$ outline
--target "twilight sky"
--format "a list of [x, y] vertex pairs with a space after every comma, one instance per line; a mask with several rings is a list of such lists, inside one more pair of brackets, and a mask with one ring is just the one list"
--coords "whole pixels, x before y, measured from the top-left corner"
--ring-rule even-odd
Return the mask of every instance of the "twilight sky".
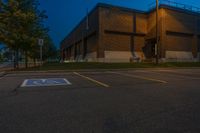
[[[89, 10], [91, 10], [96, 4], [100, 2], [102, 3], [106, 3], [125, 7], [137, 9], [142, 10], [148, 10], [149, 8], [149, 4], [155, 1], [156, 0], [39, 0], [40, 2], [40, 8], [47, 11], [48, 18], [45, 22], [46, 26], [50, 27], [50, 33], [49, 33], [53, 40], [56, 46], [59, 47], [61, 40], [77, 25], [86, 14], [86, 10], [88, 6]], [[200, 3], [199, 0], [170, 0], [173, 1], [198, 7], [200, 7]]]

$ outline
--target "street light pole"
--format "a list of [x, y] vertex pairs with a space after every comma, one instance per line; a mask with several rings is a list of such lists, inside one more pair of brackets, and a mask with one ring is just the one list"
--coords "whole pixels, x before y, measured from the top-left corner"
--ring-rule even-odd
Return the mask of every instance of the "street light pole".
[[159, 25], [158, 27], [159, 21], [158, 23], [159, 20], [158, 19], [159, 15], [158, 17], [159, 5], [158, 0], [156, 0], [156, 43], [155, 47], [156, 59], [156, 64], [160, 63], [159, 62]]

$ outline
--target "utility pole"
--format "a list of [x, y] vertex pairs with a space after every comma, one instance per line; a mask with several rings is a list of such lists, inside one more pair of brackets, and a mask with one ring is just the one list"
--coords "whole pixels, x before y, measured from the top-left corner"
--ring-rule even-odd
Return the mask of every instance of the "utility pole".
[[[89, 30], [89, 12], [88, 12], [88, 7], [86, 8], [86, 27], [83, 29], [83, 33], [84, 35], [83, 36], [85, 36], [85, 39], [84, 39], [84, 37], [83, 38], [82, 40], [84, 41], [82, 42], [83, 44], [82, 44], [83, 45], [83, 50], [84, 52], [83, 52], [83, 59], [85, 59], [85, 57], [87, 53], [87, 38], [88, 38], [88, 30]], [[86, 39], [86, 40], [85, 40]]]
[[83, 31], [85, 35], [85, 40], [82, 41], [84, 41], [83, 44], [84, 49], [82, 50], [84, 51], [83, 54], [83, 56], [84, 60], [87, 54], [87, 41], [88, 37], [89, 25], [89, 11], [88, 6], [90, 2], [90, 0], [86, 0], [86, 8], [87, 6], [86, 11], [86, 26]]
[[89, 16], [88, 7], [86, 10], [86, 31], [90, 30], [89, 29]]
[[156, 0], [156, 41], [155, 48], [156, 60], [156, 64], [159, 64], [159, 25], [158, 27], [159, 22], [157, 21], [159, 21], [158, 17], [159, 17], [158, 13], [159, 9], [159, 5], [158, 0]]

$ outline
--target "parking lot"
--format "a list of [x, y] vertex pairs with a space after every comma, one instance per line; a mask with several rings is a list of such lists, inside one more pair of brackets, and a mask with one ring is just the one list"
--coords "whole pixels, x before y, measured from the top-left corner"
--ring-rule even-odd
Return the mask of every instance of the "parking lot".
[[[200, 133], [200, 127], [200, 69], [134, 69], [130, 70], [119, 70], [111, 71], [107, 70], [63, 72], [43, 72], [39, 73], [29, 72], [11, 73], [0, 77], [0, 132], [5, 133], [56, 133], [119, 133], [167, 133], [171, 132], [184, 133]], [[37, 86], [26, 86], [24, 81], [29, 79], [33, 80], [38, 79], [42, 79], [40, 82], [48, 83], [48, 86], [38, 82], [33, 82]], [[51, 85], [45, 79], [57, 79], [65, 81], [69, 81], [64, 84]]]

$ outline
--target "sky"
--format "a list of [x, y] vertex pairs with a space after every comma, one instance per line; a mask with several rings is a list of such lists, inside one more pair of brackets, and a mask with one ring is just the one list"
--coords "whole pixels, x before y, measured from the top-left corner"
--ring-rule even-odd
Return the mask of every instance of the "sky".
[[[97, 3], [104, 3], [125, 7], [147, 11], [149, 8], [149, 4], [155, 1], [156, 0], [39, 0], [40, 2], [40, 10], [46, 10], [47, 16], [48, 14], [48, 19], [44, 22], [46, 26], [48, 26], [50, 30], [51, 31], [49, 33], [58, 49], [60, 45], [60, 43], [68, 34], [83, 18], [86, 14], [86, 10], [87, 8], [90, 10], [94, 8]], [[200, 3], [199, 0], [170, 0], [172, 1], [189, 5], [194, 5], [192, 6], [200, 7]]]

